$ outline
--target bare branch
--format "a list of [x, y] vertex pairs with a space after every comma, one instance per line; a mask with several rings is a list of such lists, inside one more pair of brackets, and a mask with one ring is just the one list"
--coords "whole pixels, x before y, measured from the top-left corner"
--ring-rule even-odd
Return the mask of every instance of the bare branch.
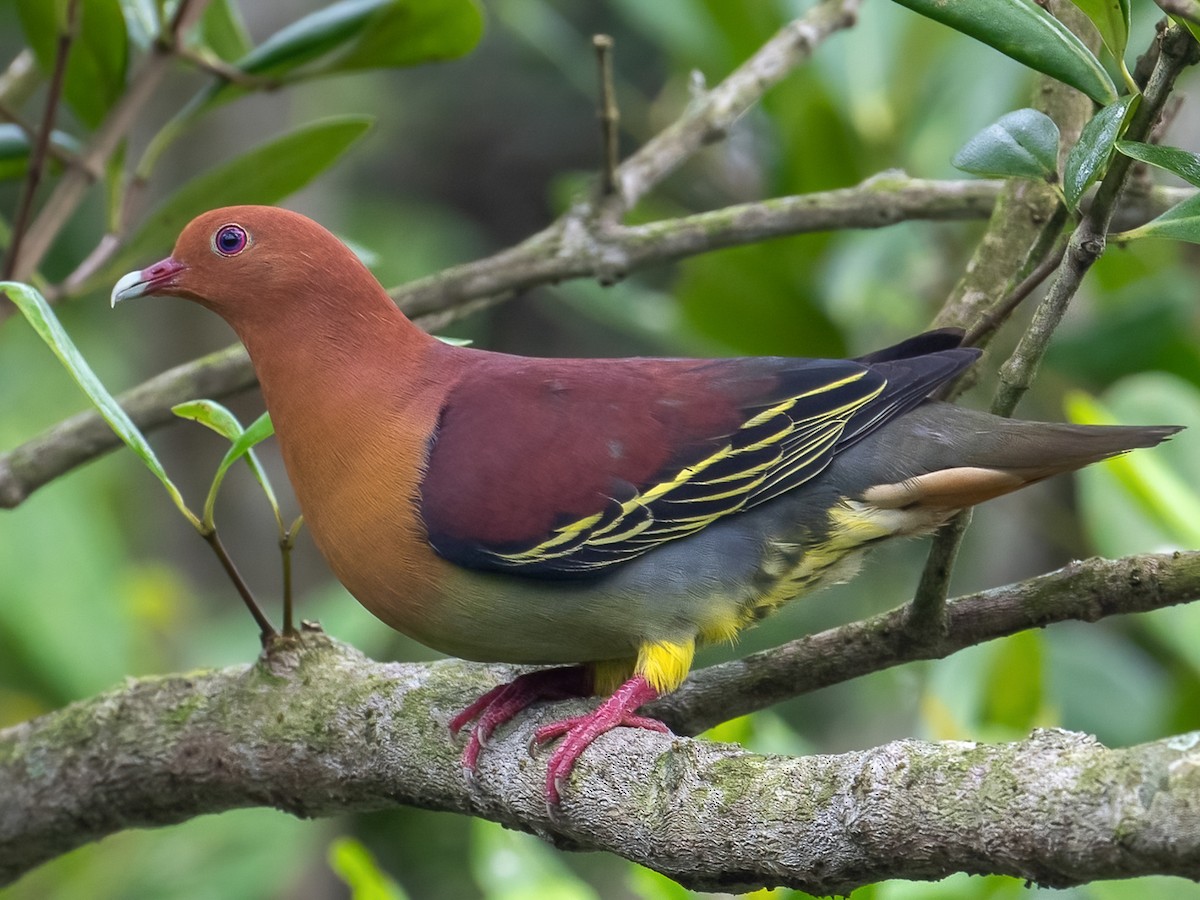
[[1095, 621], [1116, 614], [1143, 612], [1200, 599], [1200, 550], [1184, 553], [1148, 555], [1112, 561], [1095, 558], [1020, 583], [956, 598], [946, 605], [945, 629], [937, 641], [917, 643], [909, 638], [905, 626], [910, 606], [904, 606], [871, 618], [810, 635], [785, 645], [695, 672], [678, 691], [651, 708], [678, 733], [697, 734], [720, 722], [826, 686], [914, 660], [944, 658], [964, 648], [1033, 628], [1068, 620]]
[[933, 181], [910, 178], [901, 172], [885, 172], [851, 188], [770, 199], [638, 226], [596, 225], [585, 203], [547, 228], [518, 245], [486, 259], [454, 267], [391, 291], [392, 296], [409, 315], [418, 315], [464, 302], [579, 277], [595, 277], [610, 283], [635, 270], [705, 252], [781, 236], [848, 228], [878, 228], [913, 220], [953, 220], [983, 218], [990, 212], [1002, 183], [994, 181]]
[[786, 25], [718, 86], [691, 104], [685, 114], [641, 148], [620, 167], [618, 174], [620, 189], [618, 200], [623, 210], [629, 209], [682, 163], [704, 146], [724, 137], [735, 121], [757, 102], [769, 88], [810, 57], [817, 46], [832, 34], [852, 26], [857, 18], [858, 0], [824, 0], [805, 16]]
[[603, 34], [593, 35], [593, 45], [596, 52], [599, 90], [598, 117], [601, 127], [602, 149], [601, 176], [601, 192], [606, 196], [616, 192], [616, 174], [619, 161], [619, 111], [615, 94], [613, 70], [613, 54], [614, 42], [611, 36]]
[[65, 29], [58, 35], [55, 60], [41, 122], [32, 146], [24, 182], [13, 223], [11, 238], [3, 263], [3, 279], [10, 279], [17, 266], [21, 247], [32, 210], [51, 142], [51, 137], [62, 95], [69, 54], [76, 37], [79, 18], [79, 0], [69, 0], [65, 14]]

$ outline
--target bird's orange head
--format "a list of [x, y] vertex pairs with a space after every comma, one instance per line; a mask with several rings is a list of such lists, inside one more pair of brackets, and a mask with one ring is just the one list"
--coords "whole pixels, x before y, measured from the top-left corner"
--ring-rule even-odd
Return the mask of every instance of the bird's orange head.
[[270, 206], [233, 206], [209, 211], [193, 219], [181, 233], [170, 256], [148, 267], [125, 275], [116, 284], [111, 295], [112, 303], [144, 295], [164, 295], [188, 298], [219, 314], [240, 334], [278, 316], [328, 316], [332, 307], [345, 304], [345, 298], [372, 298], [392, 306], [383, 288], [349, 248], [319, 224], [299, 214]]

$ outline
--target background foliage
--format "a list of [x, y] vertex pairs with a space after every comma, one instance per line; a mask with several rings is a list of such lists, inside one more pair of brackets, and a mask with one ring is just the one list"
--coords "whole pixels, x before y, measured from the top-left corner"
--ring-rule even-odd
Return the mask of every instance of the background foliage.
[[[109, 312], [107, 293], [118, 274], [160, 258], [193, 211], [232, 202], [279, 202], [317, 218], [360, 249], [388, 287], [501, 248], [537, 230], [560, 210], [599, 161], [590, 34], [613, 33], [624, 147], [631, 150], [680, 113], [695, 79], [716, 83], [800, 9], [787, 0], [740, 5], [714, 0], [493, 0], [476, 49], [454, 62], [395, 67], [465, 53], [478, 38], [479, 10], [470, 4], [347, 2], [300, 32], [287, 27], [323, 6], [314, 0], [260, 3], [213, 0], [192, 39], [193, 53], [288, 85], [272, 92], [215, 83], [211, 75], [180, 64], [139, 119], [122, 157], [148, 178], [132, 206], [127, 243], [58, 307], [62, 320], [106, 385], [117, 390], [232, 339], [215, 317], [171, 301], [146, 301]], [[256, 633], [220, 570], [133, 455], [119, 452], [47, 487], [0, 519], [0, 726], [17, 722], [136, 675], [245, 661], [258, 652]], [[864, 352], [922, 329], [959, 274], [982, 225], [908, 224], [887, 230], [794, 237], [705, 255], [604, 288], [587, 282], [536, 291], [457, 325], [452, 331], [489, 347], [539, 355], [726, 354], [839, 355]], [[1094, 398], [1121, 420], [1189, 424], [1193, 430], [1156, 452], [1162, 481], [1134, 504], [1118, 472], [1095, 470], [994, 502], [977, 513], [953, 587], [959, 592], [1021, 578], [1095, 552], [1111, 556], [1196, 544], [1186, 516], [1174, 519], [1153, 501], [1200, 482], [1200, 338], [1195, 251], [1189, 244], [1144, 240], [1106, 254], [1090, 276], [1020, 413], [1032, 419], [1097, 414]], [[664, 878], [608, 857], [565, 855], [488, 823], [416, 810], [310, 823], [255, 809], [152, 832], [126, 832], [58, 859], [2, 894], [6, 898], [300, 898], [354, 896], [620, 898], [689, 896]], [[638, 219], [854, 184], [888, 167], [931, 178], [959, 176], [949, 161], [973, 133], [1028, 101], [1032, 75], [1018, 63], [894, 4], [875, 2], [842, 34], [636, 211]], [[720, 736], [769, 753], [837, 752], [904, 736], [1004, 740], [1050, 724], [1092, 732], [1118, 746], [1200, 726], [1200, 609], [1193, 605], [1100, 625], [1066, 624], [844, 684], [720, 727]], [[155, 28], [154, 0], [84, 0], [79, 45], [68, 68], [56, 147], [71, 155], [114, 107]], [[793, 606], [706, 660], [711, 662], [896, 605], [912, 595], [924, 545], [883, 548], [857, 581]], [[25, 323], [15, 318], [0, 326], [0, 450], [84, 407], [83, 398]], [[300, 614], [378, 658], [425, 659], [432, 653], [377, 624], [332, 581], [303, 535], [296, 556]], [[225, 540], [262, 597], [279, 594], [274, 522], [248, 472], [234, 468], [219, 506]], [[66, 3], [0, 1], [0, 60], [32, 47], [42, 69], [16, 111], [35, 121], [53, 60], [55, 19]], [[227, 444], [186, 422], [154, 437], [154, 445], [195, 509]], [[71, 274], [118, 211], [120, 191], [95, 188], [56, 240], [40, 271], [51, 284]], [[855, 900], [1015, 896], [1025, 888], [1013, 879], [955, 878], [936, 886], [890, 883], [856, 891]], [[18, 130], [0, 131], [0, 237], [18, 206], [27, 151]], [[1200, 897], [1196, 886], [1162, 878], [1064, 891], [1078, 898]], [[1156, 9], [1136, 5], [1130, 47], [1148, 44]], [[296, 511], [269, 442], [261, 451], [289, 513]], [[1171, 141], [1195, 147], [1196, 122], [1184, 110]], [[396, 42], [391, 9], [425, 14]], [[262, 411], [257, 396], [230, 404], [245, 423]], [[992, 363], [967, 404], [986, 405]], [[999, 337], [995, 360], [1020, 334], [1015, 322]]]

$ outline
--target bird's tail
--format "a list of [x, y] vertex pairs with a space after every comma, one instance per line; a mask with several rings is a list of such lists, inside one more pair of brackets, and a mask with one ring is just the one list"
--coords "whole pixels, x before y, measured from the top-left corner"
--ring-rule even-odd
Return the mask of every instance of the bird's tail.
[[966, 508], [1057, 474], [1068, 472], [1135, 449], [1153, 447], [1181, 430], [1180, 426], [1094, 426], [1010, 420], [942, 403], [928, 402], [905, 416], [906, 429], [889, 429], [890, 447], [880, 448], [892, 461], [888, 477], [874, 479], [875, 483], [864, 491], [862, 498], [877, 508]]

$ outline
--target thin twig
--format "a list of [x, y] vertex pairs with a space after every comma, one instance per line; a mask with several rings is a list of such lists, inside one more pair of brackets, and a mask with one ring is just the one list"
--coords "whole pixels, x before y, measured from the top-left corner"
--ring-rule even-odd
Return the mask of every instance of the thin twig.
[[215, 528], [204, 532], [200, 532], [201, 536], [214, 552], [244, 603], [259, 627], [261, 643], [265, 648], [277, 633], [255, 600], [252, 593], [239, 572], [220, 539], [217, 532]]
[[622, 210], [630, 209], [648, 192], [703, 146], [723, 137], [733, 125], [765, 92], [801, 63], [809, 59], [818, 45], [833, 34], [855, 25], [860, 0], [824, 0], [802, 17], [788, 23], [747, 60], [717, 86], [692, 102], [682, 116], [648, 142], [622, 164], [618, 170], [619, 194], [610, 200]]
[[178, 46], [175, 51], [180, 58], [189, 62], [209, 74], [238, 86], [253, 90], [271, 91], [279, 89], [283, 84], [281, 80], [252, 75], [226, 62], [213, 54], [197, 52], [186, 47]]
[[599, 88], [599, 101], [598, 116], [601, 128], [602, 145], [601, 188], [602, 195], [607, 196], [616, 192], [616, 174], [619, 162], [619, 110], [615, 96], [612, 55], [614, 42], [611, 36], [604, 34], [593, 35], [593, 45], [596, 51]]
[[951, 579], [963, 538], [971, 523], [973, 511], [969, 508], [960, 511], [948, 522], [939, 528], [931, 542], [930, 549], [904, 623], [904, 628], [915, 644], [935, 644], [943, 638], [948, 626], [945, 613]]
[[286, 530], [280, 539], [280, 546], [282, 562], [283, 608], [283, 635], [287, 637], [295, 636], [297, 632], [294, 626], [292, 553], [299, 530], [303, 523], [303, 517], [299, 516]]
[[[115, 233], [105, 233], [91, 251], [61, 285], [53, 290], [46, 292], [46, 299], [53, 303], [63, 296], [75, 293], [91, 278], [97, 275], [111, 260], [123, 245], [122, 238]], [[127, 187], [126, 200], [130, 192]]]
[[[1012, 178], [998, 200], [986, 230], [963, 273], [934, 321], [935, 326], [955, 325], [966, 328], [964, 344], [982, 347], [1024, 298], [1049, 274], [1047, 259], [1057, 260], [1062, 254], [1053, 250], [1070, 218], [1060, 193], [1045, 184]], [[971, 518], [970, 510], [962, 512], [935, 533], [906, 622], [906, 635], [924, 646], [940, 640], [946, 628], [946, 606], [954, 565]], [[1062, 139], [1058, 153], [1060, 166], [1065, 162], [1066, 148], [1075, 144], [1092, 113], [1092, 103], [1080, 93], [1045, 75], [1035, 85], [1033, 105], [1057, 124]], [[1092, 26], [1074, 4], [1059, 0], [1045, 4], [1049, 12], [1078, 34]], [[949, 401], [968, 388], [978, 376], [979, 366], [975, 366], [936, 393], [937, 399]]]
[[1000, 301], [982, 315], [965, 334], [963, 340], [963, 346], [977, 346], [998, 329], [1012, 314], [1059, 266], [1066, 251], [1066, 240], [1060, 240], [1059, 245], [1037, 265], [1037, 267]]
[[170, 21], [167, 25], [165, 33], [160, 39], [168, 41], [173, 49], [177, 50], [181, 42], [182, 32], [188, 28], [200, 17], [210, 0], [180, 0]]
[[10, 279], [17, 267], [22, 242], [28, 226], [35, 196], [40, 183], [63, 89], [68, 58], [77, 31], [79, 14], [79, 0], [69, 0], [66, 10], [66, 27], [58, 36], [55, 60], [41, 121], [29, 160], [22, 191], [14, 218], [10, 242], [3, 266], [3, 279]]

